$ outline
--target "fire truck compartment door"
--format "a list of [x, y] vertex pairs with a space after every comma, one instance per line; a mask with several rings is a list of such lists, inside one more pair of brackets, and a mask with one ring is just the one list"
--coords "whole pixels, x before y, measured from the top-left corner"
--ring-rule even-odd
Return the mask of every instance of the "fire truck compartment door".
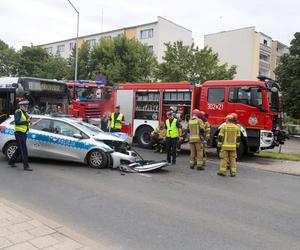
[[117, 105], [121, 106], [120, 107], [120, 112], [124, 114], [125, 123], [127, 123], [131, 124], [133, 115], [133, 98], [134, 94], [133, 90], [117, 90], [116, 106]]

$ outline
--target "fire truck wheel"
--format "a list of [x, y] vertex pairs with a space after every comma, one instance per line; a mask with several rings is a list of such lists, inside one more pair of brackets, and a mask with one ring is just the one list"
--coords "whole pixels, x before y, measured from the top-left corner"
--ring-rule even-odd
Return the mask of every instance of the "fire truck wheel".
[[88, 165], [93, 168], [103, 168], [107, 167], [108, 162], [108, 158], [106, 154], [102, 151], [97, 149], [98, 150], [93, 150], [88, 154], [87, 159]]
[[154, 130], [151, 127], [147, 126], [145, 127], [143, 127], [138, 130], [136, 136], [137, 141], [140, 147], [146, 148], [150, 148], [152, 147], [151, 138], [151, 132]]
[[237, 151], [237, 157], [238, 159], [242, 159], [245, 153], [246, 148], [245, 144], [246, 143], [242, 140], [239, 147]]

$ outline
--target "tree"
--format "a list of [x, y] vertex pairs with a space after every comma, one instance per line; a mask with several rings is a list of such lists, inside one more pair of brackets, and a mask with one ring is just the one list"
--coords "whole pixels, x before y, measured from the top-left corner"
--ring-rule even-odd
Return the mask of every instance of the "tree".
[[147, 46], [133, 39], [129, 39], [124, 36], [120, 36], [113, 39], [101, 39], [99, 44], [94, 47], [91, 52], [91, 58], [90, 67], [92, 71], [92, 76], [95, 77], [98, 75], [104, 75], [108, 77], [108, 83], [121, 82], [140, 82], [153, 80], [153, 73], [157, 64], [155, 56], [152, 53]]
[[39, 77], [43, 77], [45, 74], [45, 66], [48, 60], [49, 56], [48, 54], [43, 48], [39, 47], [35, 47], [31, 46], [32, 47], [24, 47], [18, 52], [20, 60], [19, 61], [19, 70], [18, 74], [21, 76]]
[[289, 50], [290, 54], [285, 54], [280, 57], [280, 61], [275, 71], [277, 81], [280, 83], [283, 94], [283, 98], [284, 108], [288, 115], [298, 119], [300, 118], [300, 32], [294, 33], [294, 38], [291, 42], [291, 46]]
[[56, 54], [57, 55], [49, 55], [48, 59], [47, 59], [43, 68], [44, 68], [44, 72], [40, 75], [43, 77], [49, 79], [55, 79], [59, 80], [63, 79], [67, 79], [67, 76], [70, 75], [70, 70], [71, 70], [66, 59], [62, 58], [60, 55]]
[[10, 47], [4, 42], [1, 39], [0, 41], [0, 76], [14, 76], [17, 74], [18, 68], [18, 62], [19, 60], [18, 55], [14, 48]]
[[[90, 53], [91, 55], [90, 48], [90, 47], [85, 41], [78, 50], [78, 59], [77, 78], [80, 79], [89, 79], [91, 78], [90, 59]], [[74, 79], [75, 70], [76, 54], [76, 47], [74, 47], [72, 51], [72, 53], [68, 61], [70, 69], [70, 71], [68, 75], [68, 79]]]
[[180, 41], [172, 43], [165, 44], [167, 48], [163, 58], [164, 62], [159, 65], [158, 68], [157, 77], [163, 81], [187, 81], [202, 82], [207, 80], [218, 79], [232, 79], [236, 73], [236, 66], [231, 66], [229, 69], [227, 64], [219, 64], [218, 55], [217, 53], [213, 53], [212, 49], [206, 47], [201, 50], [193, 44], [190, 46], [186, 46]]

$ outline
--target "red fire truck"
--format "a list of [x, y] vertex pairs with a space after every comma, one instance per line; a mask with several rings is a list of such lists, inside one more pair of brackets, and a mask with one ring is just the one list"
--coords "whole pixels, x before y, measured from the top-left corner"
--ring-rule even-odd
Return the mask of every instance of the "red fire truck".
[[67, 82], [68, 87], [70, 92], [71, 99], [70, 104], [68, 110], [68, 114], [74, 117], [80, 118], [86, 121], [90, 121], [92, 119], [99, 119], [100, 115], [102, 115], [105, 110], [111, 110], [114, 101], [111, 94], [112, 87], [98, 84], [94, 81], [83, 81], [82, 80], [75, 82]]
[[242, 142], [239, 150], [239, 154], [256, 152], [263, 149], [271, 148], [283, 143], [285, 136], [281, 126], [282, 120], [282, 113], [280, 99], [280, 89], [277, 83], [266, 78], [262, 78], [257, 81], [235, 80], [228, 80], [208, 81], [201, 85], [195, 86], [188, 82], [158, 83], [134, 83], [120, 84], [114, 87], [113, 93], [114, 103], [121, 106], [121, 111], [125, 116], [125, 126], [122, 132], [128, 132], [141, 147], [151, 147], [150, 134], [158, 124], [160, 120], [164, 120], [166, 112], [172, 107], [177, 107], [178, 113], [181, 116], [183, 127], [186, 127], [192, 109], [197, 108], [208, 113], [208, 120], [212, 126], [211, 133], [211, 137], [209, 142], [210, 146], [216, 146], [216, 140], [220, 125], [224, 122], [227, 114], [234, 112], [239, 115], [242, 128]]
[[208, 120], [211, 125], [211, 132], [210, 145], [215, 146], [220, 124], [222, 124], [227, 114], [234, 112], [238, 114], [241, 127], [242, 136], [241, 145], [239, 149], [239, 155], [246, 153], [254, 153], [263, 149], [273, 148], [279, 144], [283, 144], [286, 137], [286, 133], [282, 129], [283, 112], [282, 112], [280, 88], [276, 82], [266, 77], [260, 77], [258, 81], [240, 80], [228, 80], [208, 81], [199, 87], [195, 87], [193, 94], [193, 108], [198, 108], [208, 114]]

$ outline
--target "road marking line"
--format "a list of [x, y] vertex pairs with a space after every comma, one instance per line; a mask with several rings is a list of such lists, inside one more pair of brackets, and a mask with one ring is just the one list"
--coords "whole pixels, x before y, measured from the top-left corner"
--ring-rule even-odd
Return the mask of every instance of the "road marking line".
[[137, 174], [144, 177], [151, 178], [153, 176], [149, 174], [139, 173]]

